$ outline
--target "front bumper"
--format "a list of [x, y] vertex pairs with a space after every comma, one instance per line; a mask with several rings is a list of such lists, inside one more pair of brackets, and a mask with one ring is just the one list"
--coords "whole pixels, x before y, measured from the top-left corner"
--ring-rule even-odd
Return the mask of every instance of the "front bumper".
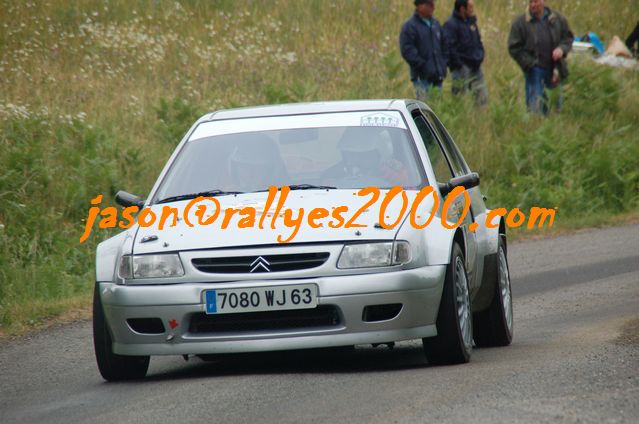
[[[111, 283], [99, 283], [100, 294], [106, 317], [113, 339], [113, 353], [124, 355], [176, 355], [251, 352], [314, 348], [396, 341], [434, 336], [438, 333], [435, 326], [446, 268], [442, 265], [384, 273], [282, 280], [244, 281], [225, 283], [190, 283], [166, 285], [118, 285]], [[333, 305], [340, 316], [338, 325], [328, 327], [232, 332], [216, 333], [191, 333], [188, 324], [193, 315], [204, 313], [203, 291], [212, 288], [234, 288], [264, 286], [277, 286], [315, 282], [319, 288], [318, 305]], [[402, 303], [401, 310], [394, 318], [382, 321], [370, 322], [363, 321], [363, 309], [368, 305]], [[131, 318], [160, 318], [166, 329], [162, 334], [141, 334], [133, 331], [126, 321]]]

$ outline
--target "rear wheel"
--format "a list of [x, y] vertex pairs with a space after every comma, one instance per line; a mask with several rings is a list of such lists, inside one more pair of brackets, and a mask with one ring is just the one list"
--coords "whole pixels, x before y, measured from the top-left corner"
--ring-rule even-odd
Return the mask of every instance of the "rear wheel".
[[478, 347], [485, 347], [506, 346], [511, 343], [513, 335], [513, 312], [510, 277], [507, 259], [507, 255], [504, 235], [500, 235], [499, 239], [495, 288], [493, 299], [488, 309], [480, 312], [476, 312], [473, 316], [474, 338], [475, 342]]
[[465, 268], [463, 254], [458, 244], [454, 243], [451, 256], [451, 260], [447, 268], [442, 296], [436, 324], [438, 333], [437, 337], [423, 338], [423, 346], [428, 362], [432, 364], [455, 364], [468, 362], [471, 356], [473, 336], [472, 331], [472, 318], [467, 275]]
[[150, 358], [149, 356], [127, 356], [114, 354], [112, 348], [112, 339], [106, 321], [99, 293], [99, 286], [97, 283], [94, 290], [93, 309], [93, 334], [95, 354], [100, 373], [105, 380], [110, 381], [117, 381], [144, 378], [148, 369]]

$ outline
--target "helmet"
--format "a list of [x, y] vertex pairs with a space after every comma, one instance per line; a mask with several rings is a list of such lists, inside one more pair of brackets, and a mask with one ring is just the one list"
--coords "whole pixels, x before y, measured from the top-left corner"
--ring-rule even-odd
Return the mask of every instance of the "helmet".
[[264, 136], [258, 135], [254, 135], [249, 138], [244, 138], [237, 141], [235, 146], [232, 150], [228, 160], [229, 173], [234, 181], [234, 183], [240, 191], [254, 191], [268, 188], [271, 185], [279, 185], [278, 180], [281, 180], [283, 164], [277, 149], [272, 140]]
[[[379, 171], [382, 162], [385, 155], [388, 154], [388, 147], [390, 140], [390, 136], [385, 139], [381, 136], [381, 131], [386, 131], [382, 128], [376, 127], [354, 127], [346, 129], [338, 145], [342, 158], [342, 162], [347, 173], [352, 176], [365, 175], [376, 175]], [[392, 154], [392, 145], [390, 145], [391, 151]]]

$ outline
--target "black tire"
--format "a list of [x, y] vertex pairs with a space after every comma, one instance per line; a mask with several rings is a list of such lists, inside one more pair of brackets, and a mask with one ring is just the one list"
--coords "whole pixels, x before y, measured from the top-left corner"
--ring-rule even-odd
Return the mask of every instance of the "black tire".
[[99, 286], [97, 283], [94, 290], [93, 309], [93, 335], [95, 354], [100, 373], [105, 380], [110, 381], [117, 381], [143, 378], [146, 374], [148, 369], [150, 358], [149, 356], [127, 356], [114, 354], [112, 350], [112, 339], [106, 321], [99, 293]]
[[[505, 235], [500, 235], [499, 240], [497, 256], [495, 277], [493, 299], [490, 305], [486, 310], [474, 313], [473, 318], [473, 322], [474, 340], [477, 347], [489, 347], [506, 346], [511, 343], [513, 336], [513, 320], [512, 295], [505, 240]], [[506, 281], [501, 280], [506, 277]], [[508, 312], [506, 308], [511, 308]]]
[[[454, 242], [451, 255], [451, 260], [447, 268], [443, 290], [436, 324], [438, 335], [434, 337], [422, 339], [425, 354], [429, 363], [436, 365], [467, 363], [470, 359], [472, 350], [472, 316], [470, 305], [467, 274], [466, 273], [463, 254], [458, 244]], [[464, 315], [466, 332], [466, 342], [463, 335], [461, 319], [458, 313], [460, 303], [459, 296], [465, 304], [466, 309]], [[460, 292], [458, 285], [467, 287], [464, 292]]]

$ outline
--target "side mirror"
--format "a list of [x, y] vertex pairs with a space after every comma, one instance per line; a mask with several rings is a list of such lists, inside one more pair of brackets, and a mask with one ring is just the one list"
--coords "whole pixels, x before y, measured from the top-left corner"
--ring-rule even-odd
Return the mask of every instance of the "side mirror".
[[129, 193], [125, 191], [118, 191], [115, 197], [116, 203], [120, 205], [125, 207], [136, 206], [141, 209], [144, 205], [144, 199]]
[[467, 190], [474, 187], [479, 186], [480, 180], [478, 173], [474, 172], [458, 177], [453, 178], [446, 183], [438, 183], [438, 187], [443, 198], [455, 188], [460, 186], [465, 188]]

